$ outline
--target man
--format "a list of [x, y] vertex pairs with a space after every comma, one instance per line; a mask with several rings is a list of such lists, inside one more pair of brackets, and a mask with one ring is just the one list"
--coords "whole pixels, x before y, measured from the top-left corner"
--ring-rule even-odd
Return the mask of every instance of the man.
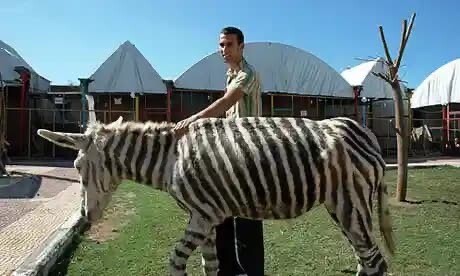
[[[219, 46], [220, 52], [225, 62], [228, 66], [227, 74], [226, 91], [223, 97], [219, 99], [203, 110], [178, 123], [175, 128], [178, 135], [184, 134], [187, 130], [189, 124], [200, 118], [217, 117], [225, 114], [227, 118], [244, 117], [256, 117], [261, 115], [261, 87], [259, 79], [253, 67], [243, 58], [244, 34], [236, 27], [226, 27], [220, 32]], [[216, 244], [219, 263], [219, 275], [232, 276], [237, 275], [264, 276], [264, 257], [263, 226], [262, 221], [258, 221], [239, 218], [230, 218], [216, 228]]]

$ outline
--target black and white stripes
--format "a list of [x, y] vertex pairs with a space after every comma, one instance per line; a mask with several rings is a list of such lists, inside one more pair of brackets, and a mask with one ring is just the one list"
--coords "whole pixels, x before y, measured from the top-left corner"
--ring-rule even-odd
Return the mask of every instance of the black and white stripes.
[[[255, 219], [285, 219], [296, 218], [318, 205], [323, 204], [353, 247], [358, 263], [358, 275], [385, 275], [388, 266], [373, 236], [372, 217], [373, 198], [377, 197], [381, 231], [390, 254], [394, 250], [391, 221], [387, 204], [387, 191], [383, 181], [385, 166], [376, 138], [370, 131], [349, 118], [337, 118], [320, 121], [297, 118], [261, 118], [213, 119], [199, 120], [191, 125], [188, 134], [177, 140], [172, 129], [173, 124], [137, 123], [132, 122], [113, 124], [108, 126], [94, 125], [85, 134], [94, 139], [92, 143], [100, 154], [80, 153], [79, 164], [104, 164], [104, 169], [113, 183], [119, 183], [121, 179], [132, 179], [169, 193], [191, 217], [182, 237], [172, 252], [170, 260], [170, 275], [184, 275], [187, 260], [197, 247], [201, 247], [205, 275], [217, 275], [218, 264], [216, 255], [214, 227], [231, 215]], [[89, 181], [87, 185], [99, 186], [96, 180], [82, 176]]]

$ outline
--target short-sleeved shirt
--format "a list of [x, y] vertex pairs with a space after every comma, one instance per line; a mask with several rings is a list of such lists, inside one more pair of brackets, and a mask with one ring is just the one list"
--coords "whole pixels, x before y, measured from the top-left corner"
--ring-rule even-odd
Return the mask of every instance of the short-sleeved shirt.
[[254, 68], [243, 58], [236, 70], [228, 69], [227, 74], [227, 83], [226, 88], [241, 88], [245, 95], [233, 106], [226, 112], [226, 118], [243, 117], [260, 117], [262, 109], [261, 104], [261, 87], [260, 78]]

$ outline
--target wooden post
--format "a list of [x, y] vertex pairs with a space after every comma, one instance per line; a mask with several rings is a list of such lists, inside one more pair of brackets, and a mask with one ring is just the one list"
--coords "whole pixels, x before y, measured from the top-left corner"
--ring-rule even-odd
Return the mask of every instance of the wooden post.
[[442, 106], [442, 143], [443, 141], [442, 148], [442, 152], [446, 152], [448, 150], [450, 138], [450, 122], [449, 117], [450, 119], [449, 112], [449, 104], [445, 104], [447, 105]]
[[451, 122], [450, 115], [450, 105], [451, 104], [447, 103], [446, 108], [447, 112], [446, 110], [446, 121], [447, 129], [446, 127], [447, 137], [447, 141], [449, 144], [451, 140], [450, 137], [451, 136], [450, 133], [451, 129], [450, 122]]
[[8, 159], [7, 155], [6, 128], [6, 101], [4, 95], [4, 89], [2, 77], [0, 72], [0, 175], [8, 175], [8, 172], [6, 170], [6, 164]]
[[[88, 93], [88, 87], [90, 83], [94, 81], [94, 80], [89, 79], [85, 78], [79, 78], [80, 83], [81, 101], [82, 106], [81, 119], [81, 125], [84, 130], [85, 126], [86, 128], [87, 118], [89, 118], [89, 110], [87, 107], [87, 101], [86, 96]], [[88, 112], [88, 114], [85, 113]]]
[[270, 94], [271, 100], [271, 117], [273, 117], [274, 113], [274, 105], [273, 94]]
[[167, 98], [167, 122], [171, 122], [171, 99], [172, 89], [168, 84], [167, 89], [167, 96], [166, 94]]

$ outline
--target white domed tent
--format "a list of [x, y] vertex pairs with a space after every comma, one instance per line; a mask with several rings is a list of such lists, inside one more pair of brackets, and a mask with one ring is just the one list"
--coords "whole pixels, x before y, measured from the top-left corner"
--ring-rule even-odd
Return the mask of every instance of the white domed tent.
[[[30, 153], [28, 145], [28, 137], [31, 131], [30, 124], [36, 117], [36, 111], [31, 111], [29, 107], [34, 106], [35, 98], [29, 97], [33, 94], [43, 96], [49, 91], [50, 85], [50, 81], [39, 74], [27, 63], [15, 49], [0, 39], [0, 88], [4, 94], [6, 98], [7, 108], [6, 113], [6, 135], [11, 145], [8, 149], [9, 156], [25, 156]], [[15, 110], [8, 109], [8, 107], [20, 108]], [[32, 116], [28, 115], [35, 114]]]
[[[378, 138], [381, 145], [384, 150], [396, 149], [396, 133], [390, 124], [390, 120], [394, 118], [394, 109], [393, 90], [390, 84], [373, 73], [380, 73], [384, 74], [388, 72], [388, 67], [383, 58], [377, 58], [373, 60], [361, 63], [358, 65], [344, 70], [341, 74], [354, 88], [360, 90], [361, 108], [360, 117], [364, 125], [372, 129]], [[406, 88], [401, 82], [400, 86], [403, 93], [404, 107], [404, 112], [407, 116], [409, 112], [409, 103], [407, 100]]]
[[419, 108], [423, 107], [441, 105], [445, 106], [451, 103], [460, 103], [460, 58], [447, 63], [436, 70], [425, 79], [422, 82], [414, 91], [412, 98], [412, 108]]
[[373, 73], [383, 73], [387, 72], [387, 67], [383, 58], [377, 58], [377, 59], [370, 61], [362, 63], [354, 67], [346, 69], [341, 73], [342, 77], [347, 80], [350, 85], [355, 86], [361, 86], [362, 90], [360, 94], [361, 97], [377, 99], [392, 99], [393, 92], [391, 86], [387, 82], [383, 80], [379, 77], [374, 75]]
[[[89, 78], [92, 82], [89, 83], [88, 92], [91, 95], [88, 99], [91, 106], [93, 100], [91, 96], [96, 97], [94, 105], [96, 110], [108, 110], [109, 117], [99, 118], [102, 121], [111, 121], [116, 120], [120, 115], [127, 119], [150, 120], [166, 120], [169, 115], [169, 108], [167, 104], [168, 89], [162, 78], [157, 72], [146, 58], [142, 54], [130, 41], [125, 41], [113, 54], [112, 53]], [[104, 114], [97, 114], [101, 117]]]
[[412, 106], [414, 113], [414, 119], [420, 121], [429, 126], [433, 132], [433, 136], [442, 143], [441, 150], [450, 149], [456, 149], [460, 154], [460, 150], [456, 145], [460, 146], [460, 142], [454, 142], [460, 138], [460, 58], [451, 61], [445, 64], [434, 71], [425, 79], [421, 83], [414, 91], [412, 98]]
[[[307, 110], [308, 117], [322, 117], [318, 114], [332, 113], [325, 104], [325, 98], [334, 99], [342, 99], [351, 106], [351, 113], [353, 113], [353, 106], [354, 94], [353, 89], [339, 73], [326, 63], [312, 54], [298, 48], [280, 43], [268, 42], [254, 42], [245, 44], [244, 55], [247, 61], [254, 66], [261, 78], [263, 93], [263, 113], [273, 115], [291, 115], [295, 116], [304, 115]], [[226, 65], [218, 52], [214, 52], [195, 64], [175, 79], [174, 83], [176, 91], [197, 92], [206, 92], [210, 95], [217, 92], [222, 93], [225, 87], [226, 75]], [[210, 104], [205, 101], [201, 104], [204, 106]], [[337, 101], [336, 106], [343, 106]], [[343, 111], [338, 111], [342, 115]], [[308, 113], [315, 114], [311, 116]]]
[[50, 81], [45, 78], [37, 73], [21, 56], [15, 49], [1, 40], [0, 41], [0, 81], [2, 81], [5, 86], [20, 86], [21, 84], [19, 80], [21, 77], [18, 71], [23, 70], [28, 73], [30, 80], [30, 92], [41, 92], [43, 93], [48, 91], [50, 87]]

